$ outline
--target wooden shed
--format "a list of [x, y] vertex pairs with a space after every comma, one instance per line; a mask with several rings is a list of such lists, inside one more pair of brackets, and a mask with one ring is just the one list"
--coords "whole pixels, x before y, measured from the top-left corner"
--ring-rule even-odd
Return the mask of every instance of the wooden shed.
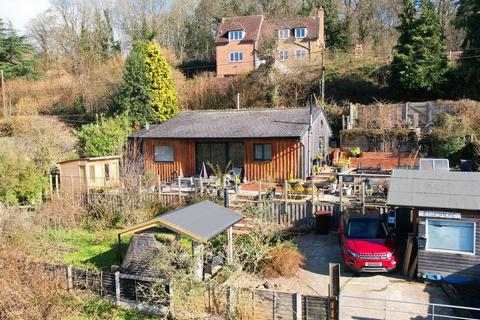
[[329, 139], [332, 133], [322, 108], [288, 108], [286, 109], [260, 109], [184, 112], [161, 124], [137, 131], [130, 139], [137, 145], [143, 154], [145, 170], [159, 176], [164, 180], [168, 180], [175, 175], [186, 177], [199, 175], [204, 163], [218, 164], [224, 168], [230, 160], [233, 167], [242, 168], [242, 176], [249, 180], [256, 180], [269, 178], [280, 179], [287, 179], [290, 175], [296, 178], [304, 178], [310, 174], [314, 155], [320, 152], [327, 155]]
[[387, 204], [400, 208], [410, 208], [417, 240], [418, 254], [418, 276], [428, 279], [441, 280], [463, 283], [480, 283], [480, 232], [478, 224], [480, 223], [480, 173], [468, 172], [405, 170], [393, 170]]
[[111, 187], [119, 183], [119, 176], [120, 156], [105, 156], [103, 157], [93, 157], [62, 161], [57, 164], [60, 174], [60, 188], [64, 190], [93, 189], [107, 187]]

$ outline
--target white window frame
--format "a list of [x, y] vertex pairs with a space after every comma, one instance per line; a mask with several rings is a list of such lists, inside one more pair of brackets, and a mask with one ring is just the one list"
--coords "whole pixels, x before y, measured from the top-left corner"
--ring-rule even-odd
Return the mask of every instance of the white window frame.
[[280, 50], [279, 53], [279, 60], [281, 61], [285, 61], [289, 59], [289, 54], [288, 50]]
[[[175, 161], [175, 151], [173, 146], [169, 145], [155, 145], [154, 147], [153, 154], [154, 162], [159, 163], [171, 163]], [[156, 149], [158, 148], [169, 148], [171, 151], [171, 159], [161, 159], [157, 160], [157, 153]]]
[[228, 32], [228, 37], [229, 41], [240, 41], [244, 39], [245, 35], [245, 31], [243, 30], [233, 30]]
[[284, 28], [283, 29], [279, 29], [278, 32], [278, 38], [281, 39], [288, 39], [290, 36], [290, 29]]
[[[298, 60], [305, 60], [307, 57], [308, 51], [305, 49], [297, 49], [295, 53], [295, 58]], [[299, 54], [299, 53], [303, 53], [304, 54]]]
[[230, 52], [229, 55], [229, 62], [233, 63], [238, 62], [242, 62], [243, 60], [243, 52], [239, 51], [241, 52]]
[[[295, 28], [295, 38], [299, 39], [306, 38], [307, 34], [308, 31], [306, 27], [298, 27], [300, 28]], [[297, 31], [299, 31], [300, 30], [305, 30], [304, 35], [302, 36], [298, 36]]]
[[[470, 255], [475, 255], [476, 247], [476, 222], [472, 221], [462, 220], [440, 219], [431, 218], [427, 218], [425, 221], [425, 236], [426, 238], [425, 251], [434, 252], [438, 252], [455, 254]], [[459, 251], [453, 250], [433, 249], [429, 248], [429, 221], [439, 221], [460, 222], [473, 224], [473, 252]]]

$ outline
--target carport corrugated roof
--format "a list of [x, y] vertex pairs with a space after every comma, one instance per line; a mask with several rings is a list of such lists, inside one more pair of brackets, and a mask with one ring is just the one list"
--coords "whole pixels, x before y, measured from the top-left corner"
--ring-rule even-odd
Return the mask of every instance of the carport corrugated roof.
[[210, 239], [219, 234], [241, 220], [243, 216], [238, 213], [209, 201], [203, 201], [198, 203], [178, 209], [169, 212], [155, 217], [151, 219], [125, 229], [119, 232], [119, 237], [148, 229], [155, 226], [162, 225], [173, 231], [186, 236], [198, 242], [206, 242]]
[[470, 172], [434, 171], [406, 170], [404, 169], [395, 169], [392, 174], [387, 201], [387, 205], [411, 207], [455, 209], [472, 210], [480, 210], [480, 173]]

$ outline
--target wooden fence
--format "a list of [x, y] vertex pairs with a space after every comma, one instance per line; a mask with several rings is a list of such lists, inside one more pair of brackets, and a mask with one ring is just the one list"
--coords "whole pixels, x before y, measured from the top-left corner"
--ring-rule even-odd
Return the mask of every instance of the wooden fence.
[[[214, 287], [206, 284], [198, 293], [199, 297], [195, 298], [195, 302], [200, 301], [200, 306], [207, 314], [230, 315], [234, 318], [268, 320], [288, 319], [295, 320], [327, 320], [329, 313], [329, 301], [328, 297], [305, 295], [294, 293], [254, 289], [222, 287]], [[154, 291], [160, 289], [154, 285], [161, 279], [146, 278], [118, 272], [106, 272], [76, 268], [71, 266], [40, 263], [34, 263], [37, 268], [59, 279], [66, 281], [66, 289], [88, 290], [98, 295], [112, 299], [117, 305], [125, 307], [134, 307], [145, 312], [159, 314], [181, 314], [183, 310], [181, 305], [174, 307], [172, 300], [173, 289], [167, 285], [160, 291], [168, 294], [154, 294]]]

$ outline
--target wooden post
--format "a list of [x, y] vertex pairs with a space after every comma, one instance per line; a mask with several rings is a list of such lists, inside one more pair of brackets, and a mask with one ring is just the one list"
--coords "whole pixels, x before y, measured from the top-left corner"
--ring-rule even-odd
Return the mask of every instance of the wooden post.
[[53, 198], [53, 176], [51, 175], [49, 175], [49, 183], [50, 197]]
[[233, 262], [233, 228], [231, 225], [227, 230], [227, 237], [228, 241], [227, 248], [227, 262], [228, 264], [232, 264]]
[[258, 196], [258, 200], [261, 200], [262, 192], [262, 181], [260, 178], [259, 183]]
[[340, 284], [340, 265], [337, 263], [329, 263], [329, 275], [330, 279], [329, 288], [329, 298], [330, 306], [329, 311], [330, 309], [329, 320], [339, 320], [339, 306]]
[[192, 251], [194, 262], [193, 260], [194, 268], [194, 273], [195, 277], [199, 280], [203, 280], [203, 276], [204, 252], [204, 245], [201, 243], [194, 241], [192, 241]]
[[299, 292], [295, 293], [295, 320], [301, 320], [303, 319], [302, 314], [302, 296]]
[[200, 175], [199, 182], [200, 180], [200, 195], [203, 196], [203, 191], [204, 193], [203, 188], [203, 179]]
[[181, 180], [180, 176], [177, 177], [178, 185], [178, 200], [180, 204], [181, 202]]
[[339, 177], [339, 208], [340, 214], [342, 213], [343, 209], [342, 196], [343, 190], [343, 178], [340, 174]]
[[284, 192], [284, 207], [285, 205], [284, 211], [286, 215], [287, 212], [288, 196], [288, 181], [286, 180], [284, 180], [283, 190]]
[[121, 272], [117, 271], [115, 273], [115, 301], [116, 305], [119, 305], [121, 297], [120, 278], [120, 273]]
[[3, 68], [1, 71], [0, 69], [1, 87], [2, 102], [3, 106], [3, 116], [6, 117], [8, 116], [6, 104], [5, 90], [4, 87], [4, 73]]
[[161, 179], [159, 174], [157, 178], [158, 188], [158, 200], [160, 203], [161, 199], [161, 195], [162, 191], [161, 188], [162, 190], [161, 183]]
[[59, 176], [57, 175], [55, 175], [55, 184], [56, 196], [59, 197]]
[[73, 288], [73, 286], [72, 265], [68, 265], [67, 268], [66, 273], [67, 271], [67, 286], [68, 290], [74, 289]]

